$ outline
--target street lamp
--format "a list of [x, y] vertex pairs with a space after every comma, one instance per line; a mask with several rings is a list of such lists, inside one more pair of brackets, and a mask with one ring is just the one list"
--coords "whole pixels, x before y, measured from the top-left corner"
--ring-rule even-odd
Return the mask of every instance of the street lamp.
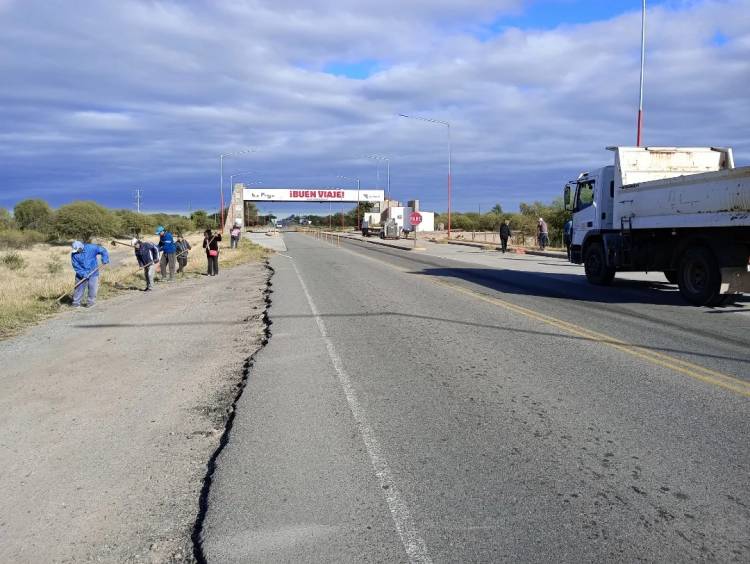
[[224, 204], [223, 181], [223, 161], [225, 157], [236, 156], [249, 153], [256, 152], [256, 149], [245, 149], [247, 150], [235, 151], [237, 152], [224, 153], [219, 155], [220, 161], [220, 218], [221, 224], [218, 231], [222, 232], [224, 228]]
[[452, 155], [451, 132], [451, 127], [450, 123], [446, 121], [426, 118], [422, 117], [399, 114], [400, 117], [418, 120], [440, 125], [446, 126], [448, 134], [448, 175], [447, 180], [448, 202], [448, 224], [447, 229], [448, 239], [450, 239], [451, 231], [451, 201], [452, 179]]
[[646, 0], [642, 0], [642, 22], [641, 45], [641, 60], [640, 77], [639, 100], [639, 105], [637, 123], [637, 145], [639, 148], [642, 144], [643, 110], [644, 75], [645, 65], [645, 41], [646, 19]]
[[239, 172], [232, 175], [230, 175], [230, 192], [234, 189], [234, 185], [233, 181], [234, 177], [252, 173], [256, 172], [254, 171], [242, 171], [244, 172]]
[[[386, 199], [390, 200], [390, 159], [386, 157], [378, 155], [370, 155], [366, 157], [372, 159], [379, 161], [386, 161], [387, 165], [387, 180], [386, 195]], [[379, 167], [378, 169], [378, 176], [379, 174]]]
[[360, 179], [357, 177], [350, 177], [339, 175], [338, 178], [352, 181], [356, 181], [357, 187], [357, 230], [361, 229], [360, 228]]

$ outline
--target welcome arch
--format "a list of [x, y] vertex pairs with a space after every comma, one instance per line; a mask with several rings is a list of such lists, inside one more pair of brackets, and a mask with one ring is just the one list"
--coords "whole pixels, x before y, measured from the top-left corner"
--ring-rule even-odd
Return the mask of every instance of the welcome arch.
[[306, 187], [263, 188], [253, 187], [249, 188], [242, 184], [234, 184], [231, 201], [226, 221], [225, 228], [229, 228], [239, 219], [245, 226], [244, 209], [244, 202], [288, 202], [311, 203], [324, 203], [328, 202], [347, 203], [369, 202], [375, 204], [380, 204], [380, 209], [384, 200], [384, 190], [368, 189], [346, 189], [327, 187], [320, 188]]

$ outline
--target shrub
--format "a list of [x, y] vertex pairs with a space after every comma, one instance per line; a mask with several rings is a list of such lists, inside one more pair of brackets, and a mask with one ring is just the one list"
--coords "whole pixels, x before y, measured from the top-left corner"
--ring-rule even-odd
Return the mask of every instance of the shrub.
[[90, 239], [94, 236], [105, 237], [115, 236], [120, 232], [121, 228], [120, 220], [115, 214], [93, 202], [87, 201], [79, 201], [60, 207], [56, 214], [54, 224], [55, 229], [59, 235], [71, 238], [77, 238], [85, 241]]
[[15, 221], [8, 210], [4, 208], [0, 208], [0, 230], [12, 229], [16, 227]]
[[14, 216], [17, 226], [21, 229], [32, 229], [44, 231], [49, 227], [51, 220], [52, 212], [48, 204], [44, 200], [38, 199], [28, 199], [20, 202], [14, 207]]
[[5, 254], [0, 261], [6, 267], [11, 270], [20, 270], [26, 267], [26, 262], [22, 256], [18, 252], [12, 251]]
[[156, 225], [151, 217], [141, 213], [137, 213], [129, 210], [118, 210], [113, 213], [119, 218], [119, 231], [116, 235], [123, 238], [130, 237], [140, 237], [141, 235], [150, 233], [154, 229]]
[[9, 249], [24, 249], [33, 246], [34, 244], [44, 242], [47, 238], [45, 234], [32, 230], [27, 230], [23, 231], [16, 229], [8, 229], [6, 230], [0, 230], [0, 249], [4, 248]]
[[63, 266], [59, 256], [53, 253], [51, 253], [46, 264], [46, 268], [48, 273], [53, 274], [57, 274], [62, 270]]

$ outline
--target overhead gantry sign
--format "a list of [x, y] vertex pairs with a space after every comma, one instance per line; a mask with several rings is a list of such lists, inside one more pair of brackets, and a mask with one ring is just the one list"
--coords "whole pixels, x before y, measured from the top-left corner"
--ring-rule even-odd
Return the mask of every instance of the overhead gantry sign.
[[234, 185], [232, 196], [232, 201], [227, 218], [227, 226], [231, 226], [239, 218], [244, 225], [244, 201], [259, 202], [307, 202], [311, 203], [330, 202], [348, 202], [355, 203], [359, 202], [382, 203], [384, 199], [384, 190], [360, 189], [321, 188], [301, 187], [277, 188], [248, 188], [239, 183]]

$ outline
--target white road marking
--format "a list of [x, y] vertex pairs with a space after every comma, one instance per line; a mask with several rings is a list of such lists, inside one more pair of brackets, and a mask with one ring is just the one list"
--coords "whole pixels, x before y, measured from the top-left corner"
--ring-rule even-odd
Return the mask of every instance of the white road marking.
[[328, 335], [325, 324], [316, 307], [293, 258], [291, 263], [295, 271], [326, 346], [329, 357], [336, 372], [341, 386], [345, 394], [350, 410], [355, 420], [371, 461], [373, 468], [382, 488], [396, 528], [410, 562], [428, 564], [432, 562], [427, 550], [426, 543], [418, 532], [409, 508], [397, 487], [382, 448], [374, 432], [367, 421], [366, 415], [357, 398], [353, 385], [343, 366], [342, 361]]

